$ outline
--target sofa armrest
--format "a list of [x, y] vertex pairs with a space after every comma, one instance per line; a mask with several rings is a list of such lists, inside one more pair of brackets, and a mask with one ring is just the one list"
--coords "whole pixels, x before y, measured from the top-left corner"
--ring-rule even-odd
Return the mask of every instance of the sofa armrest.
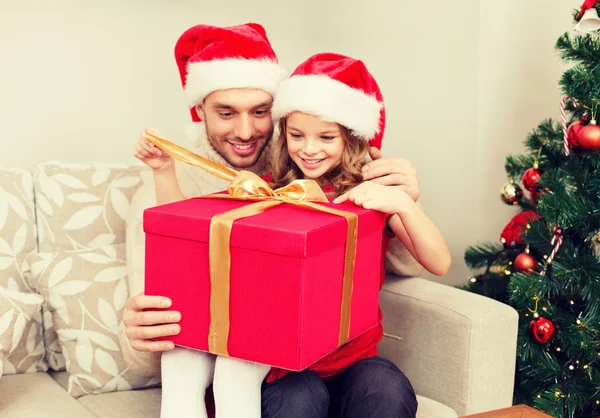
[[417, 393], [442, 403], [452, 408], [461, 416], [511, 406], [513, 399], [518, 321], [518, 314], [512, 307], [482, 296], [421, 278], [403, 279], [389, 275], [379, 297], [384, 317], [385, 336], [379, 347], [381, 355], [393, 361], [410, 379]]

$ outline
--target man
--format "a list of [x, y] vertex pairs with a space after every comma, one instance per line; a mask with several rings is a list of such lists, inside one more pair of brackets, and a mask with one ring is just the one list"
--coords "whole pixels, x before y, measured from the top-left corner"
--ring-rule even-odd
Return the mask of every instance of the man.
[[[286, 75], [279, 65], [263, 28], [256, 23], [224, 28], [200, 25], [187, 30], [177, 42], [175, 53], [185, 93], [188, 99], [193, 120], [198, 128], [194, 152], [225, 165], [265, 175], [267, 169], [268, 149], [274, 131], [270, 110], [277, 85]], [[292, 373], [263, 386], [262, 407], [264, 417], [325, 417], [336, 410], [345, 416], [370, 417], [371, 411], [387, 411], [391, 416], [414, 417], [416, 410], [416, 398], [408, 379], [389, 361], [376, 357], [360, 361], [336, 377], [336, 390], [328, 391], [317, 374], [312, 372]], [[134, 296], [127, 302], [121, 343], [125, 358], [133, 371], [143, 375], [160, 375], [160, 353], [173, 348], [172, 343], [152, 339], [179, 333], [180, 312], [171, 311], [144, 311], [150, 308], [168, 308], [172, 304], [167, 298], [143, 295], [144, 235], [142, 229], [142, 213], [145, 208], [155, 205], [154, 188], [149, 180], [133, 198], [127, 229], [127, 252], [130, 294]], [[416, 202], [419, 193], [415, 171], [407, 160], [383, 157], [375, 147], [370, 153], [373, 161], [365, 165], [363, 173], [366, 180], [402, 187]], [[216, 192], [226, 188], [227, 183], [195, 168], [183, 164], [177, 171], [182, 195], [189, 197]], [[394, 253], [388, 253], [387, 265], [397, 272], [420, 274], [421, 268], [402, 246], [396, 243]]]

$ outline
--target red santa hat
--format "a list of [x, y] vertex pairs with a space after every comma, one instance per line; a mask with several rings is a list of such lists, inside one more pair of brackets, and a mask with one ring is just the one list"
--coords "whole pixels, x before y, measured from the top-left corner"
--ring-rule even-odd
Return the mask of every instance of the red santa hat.
[[385, 111], [382, 94], [374, 78], [369, 72], [363, 62], [340, 54], [330, 53], [320, 53], [309, 58], [297, 67], [290, 77], [281, 83], [276, 93], [272, 111], [274, 120], [280, 119], [295, 111], [316, 115], [325, 121], [338, 123], [352, 130], [355, 135], [369, 142], [371, 146], [380, 148], [385, 127]]
[[184, 90], [194, 122], [201, 121], [193, 107], [202, 103], [206, 96], [217, 90], [235, 88], [258, 88], [274, 94], [278, 85], [286, 76], [285, 70], [281, 67], [262, 26], [254, 23], [225, 27], [198, 25], [185, 31], [178, 40], [175, 47], [175, 56]]

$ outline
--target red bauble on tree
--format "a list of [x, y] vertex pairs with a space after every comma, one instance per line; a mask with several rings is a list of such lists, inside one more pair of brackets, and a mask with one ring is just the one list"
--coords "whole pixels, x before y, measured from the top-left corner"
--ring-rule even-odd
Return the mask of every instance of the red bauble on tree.
[[590, 124], [582, 128], [578, 135], [578, 141], [581, 148], [586, 151], [593, 152], [600, 150], [600, 127], [593, 120]]
[[527, 228], [527, 224], [541, 217], [535, 212], [530, 210], [521, 212], [514, 216], [511, 220], [505, 227], [502, 232], [500, 238], [502, 243], [507, 246], [511, 245], [515, 242], [520, 245], [523, 241], [522, 232]]
[[529, 274], [533, 271], [537, 271], [537, 267], [538, 263], [536, 259], [530, 254], [526, 252], [523, 252], [516, 257], [514, 261], [514, 265], [515, 271], [520, 272], [524, 272]]
[[538, 190], [539, 186], [538, 181], [542, 174], [542, 172], [539, 168], [536, 162], [533, 167], [525, 171], [524, 176], [523, 174], [522, 181], [523, 185], [527, 190], [532, 192]]
[[549, 342], [556, 333], [556, 328], [553, 322], [543, 317], [539, 317], [539, 318], [532, 320], [529, 325], [529, 329], [531, 333], [534, 340], [541, 344], [545, 344]]
[[569, 126], [567, 132], [567, 139], [569, 148], [570, 148], [576, 151], [580, 150], [581, 148], [579, 141], [579, 134], [585, 126], [585, 121], [581, 120], [576, 121]]

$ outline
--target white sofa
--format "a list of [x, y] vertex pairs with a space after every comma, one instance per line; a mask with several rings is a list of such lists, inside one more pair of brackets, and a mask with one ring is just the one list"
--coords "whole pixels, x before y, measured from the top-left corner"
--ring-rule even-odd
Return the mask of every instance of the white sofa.
[[[116, 164], [65, 164], [51, 162], [40, 165], [33, 174], [17, 169], [0, 169], [0, 354], [4, 372], [0, 380], [0, 417], [7, 418], [159, 417], [160, 393], [159, 380], [135, 376], [127, 368], [118, 347], [117, 332], [127, 294], [125, 250], [125, 221], [131, 199], [140, 184], [140, 166]], [[400, 278], [389, 274], [381, 296], [386, 336], [380, 346], [381, 354], [394, 361], [409, 377], [419, 397], [418, 418], [455, 417], [510, 406], [512, 401], [518, 314], [510, 307], [486, 298], [420, 278]]]

